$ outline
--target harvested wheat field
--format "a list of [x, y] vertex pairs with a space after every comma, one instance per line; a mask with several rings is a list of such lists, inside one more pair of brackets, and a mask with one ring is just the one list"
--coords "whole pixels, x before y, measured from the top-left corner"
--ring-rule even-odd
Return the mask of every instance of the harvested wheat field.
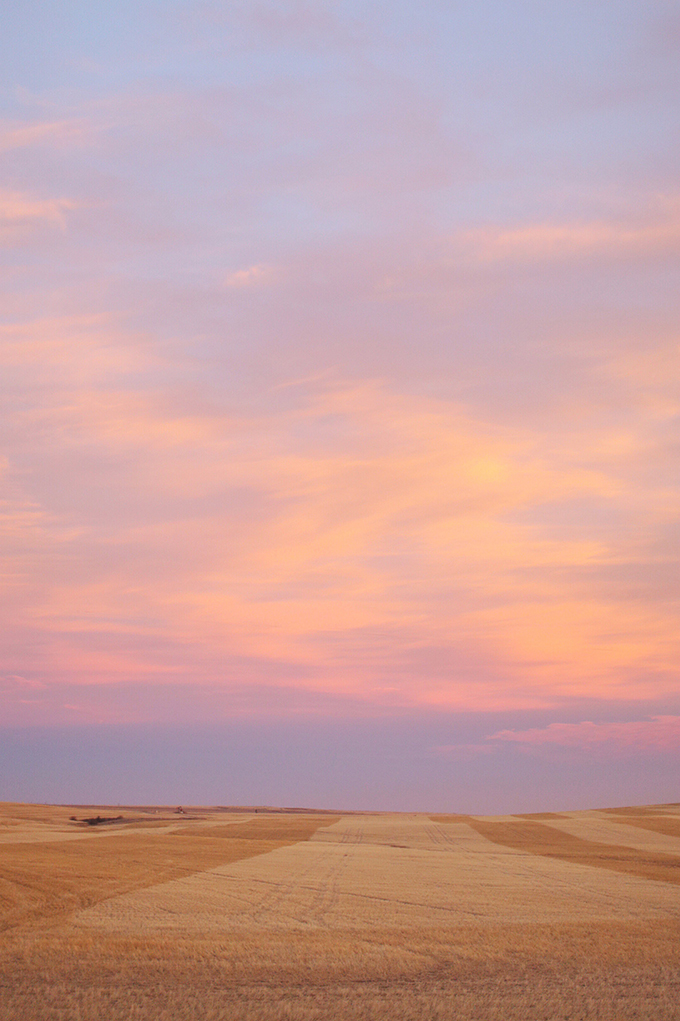
[[33, 1021], [120, 1021], [130, 1019], [252, 1019], [256, 1021], [369, 1021], [373, 1019], [558, 1020], [680, 1019], [680, 805], [501, 817], [358, 814], [261, 810], [122, 808], [3, 805], [0, 814], [0, 1018]]

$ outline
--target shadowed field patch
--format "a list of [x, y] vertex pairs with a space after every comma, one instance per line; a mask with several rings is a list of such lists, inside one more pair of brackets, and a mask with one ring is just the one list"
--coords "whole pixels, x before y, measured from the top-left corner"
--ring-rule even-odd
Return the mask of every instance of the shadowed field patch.
[[188, 827], [168, 832], [116, 834], [107, 838], [45, 843], [13, 843], [0, 845], [0, 929], [89, 906], [116, 895], [186, 876], [206, 869], [256, 856], [311, 837], [320, 826], [328, 826], [336, 820], [334, 816], [282, 817], [272, 815], [255, 820], [201, 829]]
[[175, 832], [178, 837], [187, 837], [194, 840], [198, 834], [202, 839], [207, 837], [222, 840], [258, 840], [279, 841], [283, 844], [288, 844], [309, 839], [319, 828], [330, 826], [338, 821], [338, 816], [325, 815], [303, 816], [284, 815], [278, 816], [272, 814], [239, 822], [213, 826], [204, 826], [198, 831], [192, 826], [182, 827]]
[[680, 803], [667, 803], [669, 804], [646, 806], [634, 806], [607, 808], [598, 810], [606, 814], [632, 816], [657, 816], [663, 814], [668, 814], [677, 817], [680, 812]]
[[622, 845], [606, 844], [587, 840], [531, 820], [517, 821], [492, 821], [484, 819], [474, 819], [469, 824], [478, 833], [494, 843], [536, 855], [567, 861], [573, 864], [586, 865], [648, 879], [659, 880], [669, 883], [680, 884], [680, 857], [661, 852], [641, 851]]
[[463, 814], [442, 814], [438, 815], [430, 815], [429, 817], [433, 822], [440, 823], [470, 823], [475, 817]]
[[623, 818], [613, 818], [614, 822], [662, 834], [668, 836], [680, 838], [680, 817], [668, 815], [667, 816], [661, 815], [635, 816], [631, 815]]
[[554, 820], [565, 819], [569, 817], [561, 813], [547, 812], [538, 812], [536, 813], [519, 813], [515, 815], [515, 818], [531, 820], [553, 819]]

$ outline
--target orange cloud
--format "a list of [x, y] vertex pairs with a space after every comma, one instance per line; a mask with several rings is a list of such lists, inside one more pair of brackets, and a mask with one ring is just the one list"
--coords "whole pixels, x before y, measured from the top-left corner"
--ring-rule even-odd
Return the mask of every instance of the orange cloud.
[[[48, 428], [64, 453], [76, 458], [84, 442], [125, 458], [122, 485], [133, 502], [189, 501], [191, 512], [121, 525], [109, 521], [92, 554], [106, 581], [52, 582], [32, 608], [33, 618], [51, 633], [104, 630], [113, 636], [140, 634], [183, 645], [215, 664], [224, 654], [297, 664], [309, 687], [360, 694], [390, 690], [391, 697], [435, 705], [549, 704], [555, 696], [611, 691], [629, 697], [642, 689], [632, 676], [638, 667], [653, 668], [647, 687], [665, 691], [678, 648], [672, 616], [661, 607], [655, 612], [597, 597], [554, 573], [614, 564], [618, 555], [601, 539], [548, 537], [538, 525], [512, 519], [520, 510], [579, 497], [611, 502], [626, 498], [625, 488], [602, 471], [547, 459], [532, 433], [482, 424], [451, 403], [395, 394], [378, 384], [324, 384], [299, 406], [248, 417], [183, 410], [161, 398], [114, 389], [103, 393], [86, 388], [22, 421]], [[173, 672], [147, 648], [128, 673]], [[61, 651], [76, 676], [91, 676], [95, 661]], [[430, 649], [443, 649], [446, 665], [432, 671]], [[117, 549], [137, 550], [126, 566], [118, 566]], [[119, 670], [110, 660], [112, 676], [125, 676], [125, 657]], [[120, 363], [112, 357], [109, 372], [120, 372]], [[105, 656], [95, 673], [105, 678]], [[131, 623], [153, 617], [152, 627]]]
[[[664, 563], [672, 557], [646, 548], [679, 510], [668, 487], [650, 482], [641, 490], [635, 464], [646, 439], [631, 425], [625, 444], [605, 430], [551, 437], [482, 419], [454, 401], [396, 393], [379, 381], [344, 381], [316, 374], [293, 388], [276, 387], [247, 413], [197, 398], [188, 388], [139, 386], [149, 366], [177, 374], [143, 335], [124, 332], [108, 317], [74, 317], [0, 327], [0, 366], [21, 398], [8, 404], [9, 423], [40, 472], [41, 498], [34, 497], [32, 472], [5, 470], [5, 576], [13, 590], [2, 620], [26, 635], [26, 648], [5, 659], [7, 669], [24, 674], [26, 654], [43, 677], [55, 672], [76, 681], [182, 678], [213, 682], [245, 672], [268, 684], [285, 683], [377, 701], [454, 708], [552, 705], [555, 700], [598, 693], [611, 698], [653, 697], [673, 691], [680, 650], [673, 599], [623, 589], [617, 572]], [[613, 520], [609, 528], [576, 527], [580, 513], [591, 504]], [[551, 526], [551, 513], [566, 506], [569, 529]], [[626, 515], [644, 501], [632, 534]]]

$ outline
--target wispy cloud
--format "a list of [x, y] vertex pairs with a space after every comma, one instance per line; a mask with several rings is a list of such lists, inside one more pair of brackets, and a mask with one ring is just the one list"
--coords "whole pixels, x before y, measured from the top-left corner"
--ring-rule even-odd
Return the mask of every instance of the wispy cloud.
[[[237, 412], [173, 384], [151, 390], [140, 385], [149, 369], [175, 377], [177, 369], [150, 349], [147, 337], [123, 331], [106, 316], [36, 321], [3, 331], [0, 357], [33, 406], [16, 403], [11, 420], [41, 475], [41, 501], [16, 526], [15, 544], [25, 543], [36, 518], [60, 568], [40, 578], [31, 571], [18, 600], [40, 640], [41, 670], [104, 682], [144, 676], [167, 681], [186, 672], [187, 655], [197, 680], [214, 680], [227, 656], [254, 663], [270, 683], [291, 682], [284, 663], [311, 689], [368, 697], [380, 703], [467, 706], [536, 705], [593, 688], [640, 692], [640, 681], [626, 681], [644, 663], [652, 689], [666, 691], [677, 643], [670, 611], [662, 603], [655, 612], [602, 595], [577, 569], [604, 570], [625, 556], [608, 537], [550, 535], [538, 518], [521, 520], [526, 511], [579, 499], [613, 506], [630, 499], [626, 479], [611, 476], [602, 457], [578, 464], [571, 449], [548, 452], [532, 431], [483, 420], [456, 402], [398, 392], [379, 381], [312, 376], [295, 388], [276, 388], [271, 406]], [[81, 491], [95, 459], [98, 487], [84, 499]]]
[[356, 16], [340, 11], [324, 0], [287, 0], [275, 3], [270, 0], [258, 0], [255, 2], [230, 4], [229, 8], [211, 1], [200, 4], [200, 16], [210, 24], [229, 24], [232, 29], [241, 29], [255, 46], [259, 47], [265, 42], [278, 48], [285, 44], [315, 50], [320, 46], [336, 48], [353, 48], [361, 42], [366, 42], [369, 27]]
[[77, 207], [77, 203], [69, 198], [41, 199], [27, 193], [0, 189], [0, 245], [12, 245], [24, 241], [40, 226], [64, 229], [66, 225], [66, 214]]
[[0, 222], [7, 224], [37, 220], [44, 220], [64, 227], [65, 219], [65, 212], [76, 207], [76, 203], [72, 200], [63, 198], [55, 199], [39, 199], [26, 193], [5, 190], [0, 192]]
[[260, 286], [272, 280], [276, 272], [274, 268], [265, 264], [254, 264], [254, 265], [232, 272], [226, 276], [224, 283], [226, 288], [246, 288]]
[[0, 153], [40, 145], [59, 147], [82, 144], [88, 133], [88, 125], [84, 119], [77, 118], [53, 121], [31, 122], [0, 122]]
[[581, 259], [591, 257], [623, 258], [652, 256], [680, 251], [680, 200], [675, 196], [658, 198], [642, 217], [637, 209], [628, 220], [617, 219], [573, 222], [550, 222], [522, 224], [512, 227], [484, 227], [461, 232], [452, 243], [472, 260], [482, 263], [507, 262], [528, 262]]

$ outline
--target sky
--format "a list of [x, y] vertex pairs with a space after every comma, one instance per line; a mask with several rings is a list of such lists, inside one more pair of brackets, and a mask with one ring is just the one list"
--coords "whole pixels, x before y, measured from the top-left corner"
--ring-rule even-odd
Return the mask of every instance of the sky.
[[565, 1], [347, 0], [10, 0], [3, 5], [0, 50], [0, 797], [9, 800], [274, 804], [406, 810], [508, 812], [678, 800], [680, 787], [680, 344], [678, 338], [680, 5], [669, 0]]

